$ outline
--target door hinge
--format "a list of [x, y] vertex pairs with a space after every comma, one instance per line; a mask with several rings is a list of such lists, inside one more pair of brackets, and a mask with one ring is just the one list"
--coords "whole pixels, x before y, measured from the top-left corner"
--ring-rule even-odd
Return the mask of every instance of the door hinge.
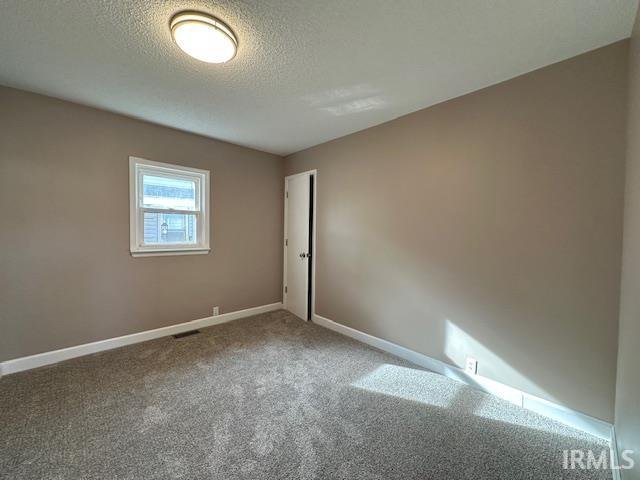
[[287, 286], [284, 287], [285, 293], [289, 292], [288, 291], [288, 290]]
[[285, 246], [288, 246], [288, 239], [285, 239]]
[[286, 193], [286, 198], [288, 198], [288, 190]]

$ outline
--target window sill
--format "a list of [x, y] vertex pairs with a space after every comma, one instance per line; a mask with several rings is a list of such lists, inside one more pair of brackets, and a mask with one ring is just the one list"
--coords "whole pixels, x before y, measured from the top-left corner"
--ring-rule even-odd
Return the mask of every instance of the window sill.
[[191, 248], [189, 249], [159, 249], [131, 251], [131, 256], [134, 257], [161, 256], [184, 255], [188, 255], [207, 254], [210, 252], [210, 248]]

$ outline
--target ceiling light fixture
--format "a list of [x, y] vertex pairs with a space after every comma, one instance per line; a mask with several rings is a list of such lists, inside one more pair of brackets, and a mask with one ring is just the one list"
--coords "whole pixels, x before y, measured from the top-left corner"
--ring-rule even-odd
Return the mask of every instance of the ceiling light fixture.
[[200, 12], [182, 12], [175, 15], [170, 22], [170, 30], [176, 44], [187, 54], [201, 61], [209, 63], [223, 63], [232, 59], [236, 55], [238, 41], [231, 29], [217, 18]]

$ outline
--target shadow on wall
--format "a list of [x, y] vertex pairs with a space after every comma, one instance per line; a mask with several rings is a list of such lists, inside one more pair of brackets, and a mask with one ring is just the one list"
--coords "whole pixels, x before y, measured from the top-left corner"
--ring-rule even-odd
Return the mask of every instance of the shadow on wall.
[[471, 352], [481, 358], [490, 365], [494, 372], [499, 372], [509, 378], [513, 382], [519, 386], [519, 389], [528, 392], [537, 392], [537, 395], [552, 401], [558, 403], [558, 399], [515, 369], [508, 363], [480, 342], [449, 320], [447, 319], [445, 323], [444, 352], [449, 362], [457, 366], [462, 367], [465, 365], [467, 356]]
[[[478, 373], [533, 395], [608, 421], [612, 404], [607, 401], [608, 385], [598, 385], [600, 395], [596, 400], [591, 395], [593, 378], [605, 378], [612, 365], [594, 356], [591, 351], [601, 351], [598, 334], [590, 333], [587, 341], [576, 342], [575, 328], [597, 333], [598, 312], [590, 312], [584, 302], [577, 301], [583, 287], [566, 286], [576, 283], [570, 262], [559, 269], [564, 274], [557, 278], [545, 278], [548, 273], [540, 251], [518, 252], [518, 247], [505, 247], [501, 260], [484, 255], [485, 246], [467, 245], [461, 235], [442, 234], [455, 240], [448, 242], [441, 239], [428, 243], [436, 234], [418, 232], [423, 226], [414, 221], [417, 232], [413, 239], [399, 238], [394, 243], [394, 232], [402, 228], [387, 220], [396, 216], [395, 212], [380, 212], [377, 218], [360, 212], [371, 207], [363, 200], [361, 205], [352, 199], [337, 209], [318, 210], [324, 232], [319, 231], [318, 248], [319, 268], [318, 299], [331, 298], [331, 304], [319, 303], [318, 314], [360, 330], [463, 368], [468, 355], [478, 360]], [[458, 258], [450, 252], [469, 250], [472, 257]], [[524, 274], [514, 274], [515, 269], [504, 266], [510, 262], [519, 265]], [[323, 258], [348, 259], [343, 262], [322, 262]], [[567, 298], [567, 290], [576, 290], [574, 298]], [[340, 277], [340, 282], [322, 281]], [[434, 231], [438, 225], [428, 225]], [[443, 245], [451, 251], [442, 251]]]

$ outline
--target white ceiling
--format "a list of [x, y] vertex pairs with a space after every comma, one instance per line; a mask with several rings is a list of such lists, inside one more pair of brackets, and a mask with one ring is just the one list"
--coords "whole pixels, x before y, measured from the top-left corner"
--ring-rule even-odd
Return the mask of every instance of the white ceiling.
[[[39, 92], [274, 153], [288, 154], [392, 119], [396, 117], [628, 37], [632, 27], [638, 0], [247, 0], [241, 1], [147, 0], [0, 0], [0, 84]], [[232, 26], [240, 41], [238, 56], [226, 65], [203, 64], [186, 56], [172, 43], [167, 22], [177, 10], [194, 9], [214, 14]]]

